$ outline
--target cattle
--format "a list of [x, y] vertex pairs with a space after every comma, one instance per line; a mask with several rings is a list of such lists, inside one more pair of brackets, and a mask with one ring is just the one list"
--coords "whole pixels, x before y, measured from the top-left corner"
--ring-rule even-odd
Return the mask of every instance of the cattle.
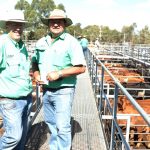
[[[125, 67], [121, 64], [117, 63], [104, 63], [104, 64], [114, 76], [119, 82], [120, 80], [120, 83], [130, 83], [134, 84], [135, 82], [135, 84], [140, 83], [145, 83], [144, 77], [143, 77], [138, 73], [134, 70], [129, 70], [129, 68]], [[105, 82], [111, 85], [114, 85], [114, 81], [112, 79], [108, 74], [106, 71], [104, 74], [104, 82]], [[101, 74], [101, 69], [102, 68], [98, 69], [98, 73]]]
[[145, 127], [144, 130], [145, 134], [146, 133], [143, 137], [143, 141], [147, 141], [149, 142], [145, 142], [146, 147], [149, 148], [150, 148], [150, 127]]
[[[147, 126], [146, 123], [141, 116], [133, 116], [135, 115], [131, 116], [131, 122], [130, 122], [132, 127], [131, 128], [132, 132], [134, 129], [134, 134], [136, 131], [137, 135], [137, 141], [138, 141], [136, 145], [137, 148], [139, 148], [141, 144], [142, 139], [144, 141], [146, 142], [144, 142], [148, 149], [149, 147], [150, 149], [150, 127]], [[125, 96], [120, 96], [118, 99], [117, 115], [118, 114], [139, 114], [138, 112], [130, 102]], [[148, 100], [136, 100], [137, 103], [144, 109], [147, 114], [150, 114], [150, 99], [146, 99]], [[125, 124], [128, 123], [124, 120], [118, 120], [118, 124]], [[133, 134], [132, 133], [130, 136], [131, 141], [134, 137], [135, 139], [135, 133], [133, 138]]]
[[[135, 115], [131, 115], [131, 123], [130, 121], [131, 127], [130, 126], [131, 131], [130, 138], [131, 142], [133, 140], [135, 141], [136, 136], [137, 137], [137, 141], [136, 146], [138, 149], [141, 145], [141, 142], [142, 140], [147, 147], [148, 148], [150, 148], [150, 127], [148, 127], [146, 123], [143, 119], [139, 114], [139, 113], [125, 96], [120, 96], [118, 99], [117, 115], [118, 114], [133, 114]], [[106, 63], [104, 64], [116, 79], [119, 82], [127, 87], [129, 86], [127, 85], [139, 85], [144, 84], [146, 83], [144, 77], [142, 76], [137, 72], [133, 70], [130, 70], [122, 65], [116, 65], [116, 66], [112, 63]], [[137, 102], [149, 115], [150, 113], [150, 100], [137, 100]], [[104, 72], [104, 83], [108, 83], [109, 85], [114, 86], [114, 81], [109, 75], [107, 72]], [[125, 127], [127, 123], [127, 121], [125, 120], [119, 120], [119, 119], [117, 120], [119, 125], [124, 124]], [[143, 91], [142, 93], [140, 93], [142, 92], [138, 93], [137, 97], [143, 97], [144, 95]], [[101, 70], [98, 70], [98, 73], [101, 74]], [[112, 105], [112, 101], [110, 100], [111, 105]], [[134, 141], [133, 143], [129, 143], [131, 144], [135, 144]]]

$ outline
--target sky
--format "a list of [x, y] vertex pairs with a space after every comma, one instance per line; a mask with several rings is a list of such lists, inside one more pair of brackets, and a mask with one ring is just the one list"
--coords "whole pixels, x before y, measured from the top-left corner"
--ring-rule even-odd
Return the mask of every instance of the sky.
[[[67, 16], [72, 19], [72, 20], [74, 24], [79, 23], [81, 23], [81, 27], [83, 28], [89, 25], [92, 25], [107, 26], [111, 29], [116, 29], [121, 31], [122, 28], [125, 24], [125, 26], [129, 26], [136, 22], [137, 26], [136, 30], [140, 30], [146, 26], [146, 25], [150, 27], [150, 0], [54, 0], [55, 4], [59, 4], [61, 3], [65, 6]], [[15, 4], [18, 0], [0, 0], [0, 8], [1, 11], [7, 8], [9, 3], [9, 9], [13, 9]], [[30, 2], [33, 0], [27, 0]]]

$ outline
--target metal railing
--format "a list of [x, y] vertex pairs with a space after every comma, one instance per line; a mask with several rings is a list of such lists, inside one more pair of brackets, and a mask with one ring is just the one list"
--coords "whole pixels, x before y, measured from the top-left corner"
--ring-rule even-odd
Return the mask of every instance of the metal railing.
[[[117, 118], [120, 116], [117, 116], [117, 110], [118, 94], [120, 90], [121, 90], [123, 94], [124, 94], [146, 122], [149, 127], [150, 125], [150, 118], [146, 112], [143, 109], [122, 85], [111, 73], [105, 66], [102, 61], [98, 59], [97, 54], [96, 56], [94, 52], [91, 52], [89, 51], [86, 59], [89, 72], [93, 88], [97, 102], [97, 108], [99, 112], [99, 116], [102, 123], [102, 126], [104, 126], [104, 119], [108, 119], [111, 120], [110, 124], [108, 124], [112, 127], [108, 130], [110, 130], [110, 138], [106, 140], [107, 145], [109, 150], [118, 149], [124, 149], [128, 150], [130, 149], [129, 140], [129, 133], [130, 123], [129, 118], [123, 118], [128, 120], [127, 135], [125, 140], [125, 138], [117, 122]], [[105, 88], [106, 84], [104, 82], [104, 72], [108, 72], [107, 73], [111, 78], [114, 82], [114, 104], [112, 108], [110, 107], [110, 103], [108, 97], [107, 98], [108, 91], [106, 92]], [[105, 107], [108, 107], [109, 111], [109, 115], [105, 115], [104, 112]], [[101, 75], [99, 78], [98, 69], [100, 65], [101, 67]], [[107, 104], [107, 106], [104, 106], [104, 100]], [[124, 59], [124, 56], [121, 57]], [[104, 134], [106, 134], [105, 132], [104, 130]]]
[[30, 127], [32, 125], [37, 116], [40, 111], [43, 104], [42, 100], [42, 96], [40, 90], [40, 84], [38, 83], [36, 83], [35, 92], [36, 90], [36, 94], [35, 107], [34, 105], [35, 109], [35, 110], [30, 112], [30, 118], [31, 116], [30, 123]]

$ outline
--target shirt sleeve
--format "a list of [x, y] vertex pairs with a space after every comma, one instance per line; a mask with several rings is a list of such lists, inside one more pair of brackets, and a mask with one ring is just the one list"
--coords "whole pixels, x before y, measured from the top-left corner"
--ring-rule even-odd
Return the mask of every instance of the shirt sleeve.
[[33, 54], [32, 58], [32, 62], [34, 62], [39, 63], [39, 59], [40, 51], [44, 51], [45, 49], [45, 45], [43, 45], [44, 38], [40, 38], [42, 39], [38, 40], [35, 46], [34, 54]]
[[82, 65], [86, 66], [86, 64], [83, 52], [82, 48], [80, 44], [76, 39], [72, 39], [70, 46], [70, 52], [71, 62], [73, 66], [78, 65]]
[[4, 44], [4, 38], [3, 40], [0, 36], [0, 69], [2, 69], [6, 68], [6, 52]]

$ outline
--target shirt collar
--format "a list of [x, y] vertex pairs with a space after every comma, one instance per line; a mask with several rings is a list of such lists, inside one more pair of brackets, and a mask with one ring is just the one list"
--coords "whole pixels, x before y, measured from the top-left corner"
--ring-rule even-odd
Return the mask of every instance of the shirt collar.
[[66, 35], [66, 32], [65, 31], [63, 32], [51, 43], [49, 43], [49, 38], [53, 37], [51, 35], [51, 33], [49, 33], [46, 37], [46, 41], [48, 45], [50, 45], [54, 43], [59, 40], [64, 40]]
[[22, 40], [21, 40], [18, 42], [17, 42], [14, 40], [8, 35], [8, 37], [10, 40], [15, 46], [17, 48], [21, 50], [24, 46], [24, 44]]
[[14, 40], [8, 35], [8, 37], [12, 43], [16, 46], [16, 45], [19, 43]]
[[[66, 31], [62, 32], [55, 40], [56, 41], [59, 39], [64, 40], [66, 35], [66, 33], [65, 35]], [[52, 37], [52, 33], [49, 33], [49, 36]]]

